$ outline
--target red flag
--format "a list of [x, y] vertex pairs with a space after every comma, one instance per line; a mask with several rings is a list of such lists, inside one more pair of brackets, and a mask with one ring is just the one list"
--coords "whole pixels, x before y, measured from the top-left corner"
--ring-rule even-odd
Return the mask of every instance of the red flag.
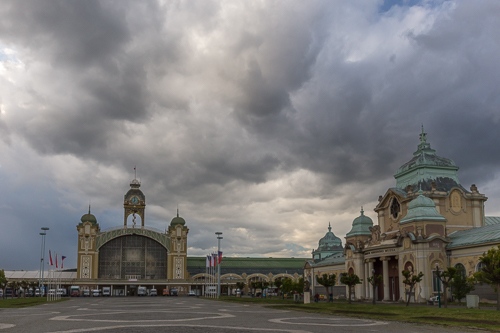
[[61, 263], [61, 268], [63, 268], [63, 262], [66, 257], [67, 256], [62, 256]]
[[222, 255], [222, 251], [218, 251], [218, 262], [219, 266], [221, 263]]
[[57, 252], [55, 255], [56, 259], [55, 257], [55, 265], [57, 269], [58, 267], [57, 256]]
[[52, 267], [53, 265], [53, 260], [52, 262], [51, 252], [49, 248], [49, 262]]

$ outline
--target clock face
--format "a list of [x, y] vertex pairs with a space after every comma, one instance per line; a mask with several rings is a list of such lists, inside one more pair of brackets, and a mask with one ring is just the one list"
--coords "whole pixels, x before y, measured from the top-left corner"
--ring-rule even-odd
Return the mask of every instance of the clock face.
[[139, 201], [140, 200], [136, 197], [133, 197], [131, 200], [131, 201], [133, 204], [137, 204]]

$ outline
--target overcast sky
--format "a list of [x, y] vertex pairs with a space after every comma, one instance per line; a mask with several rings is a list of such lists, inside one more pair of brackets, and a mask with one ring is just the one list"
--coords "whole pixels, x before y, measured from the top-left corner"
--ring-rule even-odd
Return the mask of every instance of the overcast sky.
[[375, 207], [378, 197], [395, 185], [394, 174], [415, 152], [422, 123], [425, 127], [429, 141], [439, 155], [453, 159], [458, 164], [461, 183], [468, 189], [473, 182], [488, 196], [486, 215], [500, 216], [500, 38], [500, 1], [290, 1], [14, 1], [0, 2], [0, 173], [1, 189], [0, 269], [38, 269], [41, 243], [40, 227], [49, 226], [46, 247], [66, 256], [65, 268], [76, 267], [76, 227], [90, 202], [101, 229], [123, 225], [123, 200], [136, 166], [146, 200], [146, 225], [164, 230], [179, 208], [189, 227], [189, 256], [205, 255], [216, 247], [215, 231], [223, 231], [222, 249], [227, 256], [309, 257], [331, 221], [333, 232], [343, 240], [361, 206], [376, 223]]

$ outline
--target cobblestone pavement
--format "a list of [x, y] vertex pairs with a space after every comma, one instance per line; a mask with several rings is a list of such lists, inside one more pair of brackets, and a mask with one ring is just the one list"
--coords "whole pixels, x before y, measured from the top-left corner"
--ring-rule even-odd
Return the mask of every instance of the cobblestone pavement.
[[0, 332], [168, 332], [172, 333], [183, 332], [261, 332], [320, 333], [338, 330], [345, 332], [441, 332], [467, 332], [451, 328], [429, 325], [420, 325], [379, 320], [370, 320], [300, 312], [267, 309], [259, 305], [222, 302], [191, 297], [114, 297], [110, 298], [73, 298], [66, 302], [46, 304], [38, 306], [18, 309], [0, 309]]

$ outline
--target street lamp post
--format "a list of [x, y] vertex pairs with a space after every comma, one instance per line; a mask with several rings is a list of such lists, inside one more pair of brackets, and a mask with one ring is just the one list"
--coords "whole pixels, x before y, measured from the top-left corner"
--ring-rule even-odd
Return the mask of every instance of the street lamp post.
[[43, 230], [40, 234], [42, 237], [42, 247], [41, 266], [41, 279], [39, 288], [40, 294], [41, 297], [43, 294], [43, 289], [44, 269], [44, 265], [45, 245], [45, 241], [46, 231], [50, 230], [49, 229], [48, 227], [42, 227], [41, 230]]
[[[218, 269], [218, 280], [217, 295], [218, 299], [220, 296], [221, 287], [220, 284], [220, 263], [218, 259], [217, 265]], [[224, 238], [220, 235], [222, 235], [222, 232], [216, 232], [218, 243], [218, 250], [217, 254], [219, 260], [220, 253], [220, 240]]]
[[438, 278], [437, 282], [438, 294], [438, 302], [439, 308], [441, 308], [440, 291], [440, 287], [441, 281], [439, 277], [439, 266], [440, 265], [436, 264], [436, 277]]

